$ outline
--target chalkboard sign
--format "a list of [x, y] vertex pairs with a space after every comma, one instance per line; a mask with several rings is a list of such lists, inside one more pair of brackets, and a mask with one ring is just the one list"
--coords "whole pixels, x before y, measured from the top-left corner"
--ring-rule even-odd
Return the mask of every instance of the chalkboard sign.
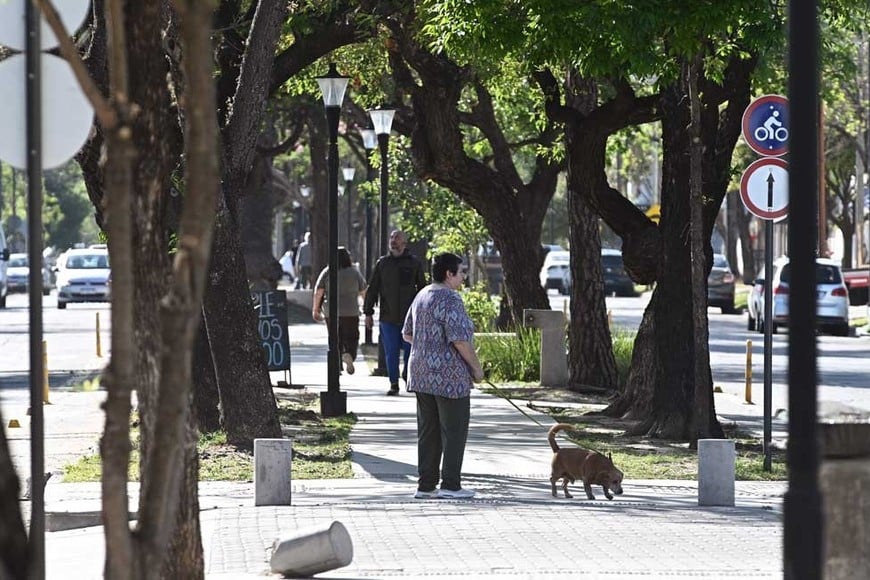
[[286, 291], [268, 291], [266, 292], [255, 292], [251, 294], [257, 316], [258, 335], [262, 345], [270, 371], [285, 370], [290, 369], [290, 352], [288, 334], [288, 320]]

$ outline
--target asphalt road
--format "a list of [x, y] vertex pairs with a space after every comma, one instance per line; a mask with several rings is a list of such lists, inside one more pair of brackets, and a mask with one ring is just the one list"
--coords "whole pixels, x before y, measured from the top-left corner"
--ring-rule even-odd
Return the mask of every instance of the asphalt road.
[[[870, 336], [838, 337], [821, 334], [818, 338], [818, 399], [823, 410], [836, 404], [847, 405], [870, 411]], [[723, 315], [718, 308], [709, 308], [708, 313], [710, 336], [710, 356], [714, 385], [720, 386], [727, 392], [743, 395], [745, 387], [745, 375], [748, 341], [751, 341], [753, 380], [753, 399], [758, 405], [762, 402], [763, 372], [763, 335], [747, 329], [747, 314]], [[772, 398], [774, 410], [788, 408], [788, 390], [786, 382], [788, 363], [788, 343], [787, 328], [773, 336], [772, 369]], [[614, 326], [636, 331], [650, 297], [650, 292], [635, 298], [607, 297], [607, 305]], [[551, 290], [549, 294], [551, 308], [562, 310], [567, 308], [567, 298]], [[851, 308], [854, 316], [862, 316], [866, 306]]]

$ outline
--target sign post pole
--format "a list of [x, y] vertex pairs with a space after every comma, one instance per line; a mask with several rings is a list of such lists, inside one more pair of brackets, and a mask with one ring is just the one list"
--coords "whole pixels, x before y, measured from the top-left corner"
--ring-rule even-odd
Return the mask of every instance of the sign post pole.
[[750, 148], [763, 157], [748, 165], [741, 178], [740, 193], [743, 203], [751, 213], [765, 221], [764, 240], [765, 271], [763, 326], [764, 337], [763, 432], [763, 470], [771, 472], [772, 414], [772, 339], [774, 323], [773, 318], [773, 222], [787, 217], [789, 204], [788, 173], [788, 164], [778, 157], [788, 152], [789, 122], [788, 99], [779, 95], [765, 95], [752, 102], [744, 112], [742, 122], [743, 137]]

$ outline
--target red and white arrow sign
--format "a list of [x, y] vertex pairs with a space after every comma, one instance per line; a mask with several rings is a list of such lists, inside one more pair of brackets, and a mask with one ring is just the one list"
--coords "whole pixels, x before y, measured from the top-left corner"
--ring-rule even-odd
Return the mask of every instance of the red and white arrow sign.
[[746, 208], [753, 214], [762, 219], [778, 221], [782, 219], [787, 215], [789, 202], [788, 191], [788, 166], [787, 162], [779, 158], [766, 157], [758, 160], [749, 165], [741, 177], [740, 190], [740, 196]]

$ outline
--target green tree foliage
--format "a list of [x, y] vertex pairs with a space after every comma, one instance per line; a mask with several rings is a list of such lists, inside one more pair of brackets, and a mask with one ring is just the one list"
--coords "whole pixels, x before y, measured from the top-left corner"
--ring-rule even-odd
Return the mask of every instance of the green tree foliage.
[[45, 201], [43, 218], [46, 232], [45, 245], [64, 250], [79, 242], [95, 244], [98, 240], [98, 230], [95, 222], [91, 217], [93, 213], [93, 207], [87, 196], [78, 164], [71, 162], [59, 168], [44, 172]]

